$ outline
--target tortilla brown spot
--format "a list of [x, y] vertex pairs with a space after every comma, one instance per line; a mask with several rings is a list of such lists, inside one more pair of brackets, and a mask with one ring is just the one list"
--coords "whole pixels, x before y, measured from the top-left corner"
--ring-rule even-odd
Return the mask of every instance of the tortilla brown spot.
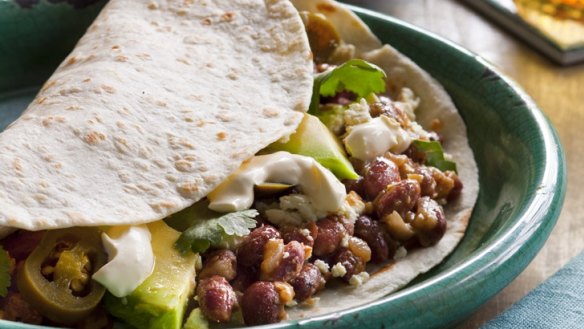
[[164, 213], [170, 209], [172, 209], [176, 207], [176, 205], [174, 202], [170, 201], [162, 201], [160, 202], [159, 202], [151, 204], [150, 205], [152, 209], [159, 213]]
[[195, 182], [186, 182], [188, 183], [183, 183], [178, 186], [178, 190], [181, 195], [185, 196], [189, 196], [198, 192], [199, 190], [198, 184]]
[[178, 171], [185, 172], [189, 172], [193, 170], [193, 163], [189, 161], [182, 159], [184, 160], [179, 160], [175, 161], [175, 167]]
[[126, 62], [128, 61], [128, 57], [127, 56], [119, 55], [115, 57], [114, 60], [118, 62]]
[[183, 63], [183, 64], [187, 65], [191, 65], [191, 63], [185, 58], [177, 58], [177, 62]]
[[41, 92], [43, 92], [49, 89], [55, 85], [56, 83], [56, 81], [52, 80], [48, 80], [50, 81], [47, 81], [44, 85], [41, 90]]
[[66, 61], [65, 66], [69, 66], [75, 64], [77, 60], [76, 57], [73, 56], [71, 57]]
[[231, 22], [235, 17], [235, 13], [233, 12], [225, 12], [221, 17], [221, 21], [224, 22]]
[[17, 172], [21, 172], [23, 168], [22, 165], [21, 160], [19, 158], [15, 158], [12, 163], [13, 167], [13, 169]]
[[107, 85], [106, 86], [105, 84], [100, 87], [105, 91], [110, 94], [114, 94], [116, 91], [114, 87]]
[[158, 5], [156, 2], [150, 2], [148, 5], [148, 9], [153, 10], [154, 10], [158, 9], [159, 6]]
[[226, 140], [227, 136], [228, 135], [224, 132], [220, 132], [216, 134], [217, 140], [222, 141]]
[[263, 115], [267, 118], [274, 118], [279, 116], [279, 112], [275, 109], [269, 108], [264, 108], [263, 111]]
[[84, 137], [84, 141], [89, 144], [92, 145], [96, 145], [103, 141], [105, 141], [107, 137], [106, 136], [105, 134], [99, 132], [93, 131], [91, 132], [90, 132]]

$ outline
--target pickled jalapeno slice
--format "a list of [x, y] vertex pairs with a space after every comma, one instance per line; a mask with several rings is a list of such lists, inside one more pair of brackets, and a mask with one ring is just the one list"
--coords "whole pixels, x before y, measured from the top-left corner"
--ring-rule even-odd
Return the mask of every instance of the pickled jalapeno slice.
[[105, 288], [91, 278], [92, 274], [107, 262], [107, 256], [103, 249], [99, 230], [95, 228], [77, 227], [71, 228], [47, 231], [42, 240], [26, 260], [17, 273], [17, 286], [24, 298], [39, 311], [42, 315], [55, 322], [65, 324], [74, 324], [90, 314], [98, 305], [105, 293]]

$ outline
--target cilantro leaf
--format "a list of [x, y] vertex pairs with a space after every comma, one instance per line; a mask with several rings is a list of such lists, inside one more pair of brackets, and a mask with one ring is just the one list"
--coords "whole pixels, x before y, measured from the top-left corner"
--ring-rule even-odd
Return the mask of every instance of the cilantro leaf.
[[8, 289], [11, 283], [10, 271], [11, 265], [11, 260], [9, 254], [4, 250], [2, 246], [0, 246], [0, 297], [5, 297], [8, 291]]
[[444, 158], [444, 152], [442, 147], [440, 143], [436, 141], [430, 141], [416, 140], [411, 144], [419, 151], [425, 153], [425, 164], [431, 166], [435, 167], [443, 171], [450, 170], [456, 172], [456, 165], [455, 163]]
[[355, 93], [359, 97], [365, 97], [372, 93], [379, 93], [385, 91], [385, 82], [386, 74], [382, 69], [375, 65], [360, 59], [352, 59], [330, 71], [324, 72], [316, 76], [314, 80], [313, 91], [311, 102], [308, 113], [317, 115], [320, 98], [320, 96], [333, 96], [342, 91], [349, 91]]
[[202, 219], [194, 220], [189, 228], [184, 231], [176, 242], [175, 245], [178, 250], [184, 253], [191, 249], [194, 253], [206, 251], [209, 247], [219, 245], [225, 242], [229, 242], [234, 236], [239, 237], [243, 237], [250, 233], [250, 230], [256, 226], [256, 222], [254, 219], [258, 214], [257, 210], [252, 209], [229, 213], [212, 219]]

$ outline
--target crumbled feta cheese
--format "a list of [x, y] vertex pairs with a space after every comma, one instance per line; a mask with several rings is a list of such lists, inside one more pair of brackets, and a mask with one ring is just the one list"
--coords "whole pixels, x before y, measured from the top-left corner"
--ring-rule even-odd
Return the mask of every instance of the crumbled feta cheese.
[[356, 221], [357, 218], [365, 212], [365, 204], [362, 199], [358, 194], [353, 191], [351, 191], [347, 194], [346, 201], [341, 209], [342, 214], [346, 217], [352, 222]]
[[322, 274], [326, 274], [329, 273], [330, 269], [328, 264], [325, 262], [319, 259], [317, 259], [314, 263], [314, 264], [319, 270]]
[[292, 195], [287, 195], [280, 198], [280, 205], [281, 209], [286, 210], [298, 211], [303, 218], [309, 221], [316, 221], [320, 216], [324, 217], [327, 213], [319, 214], [317, 210], [313, 207], [311, 202], [309, 198], [305, 195], [301, 194], [290, 194]]
[[368, 275], [370, 274], [365, 271], [361, 272], [361, 273], [353, 275], [349, 280], [349, 284], [353, 286], [359, 286], [363, 284], [368, 280], [370, 276]]
[[347, 234], [345, 235], [344, 235], [341, 241], [341, 245], [342, 247], [347, 248], [349, 247], [349, 241], [351, 238], [351, 236]]
[[304, 306], [309, 307], [313, 307], [319, 302], [320, 298], [321, 297], [312, 297], [302, 302], [303, 307]]
[[429, 139], [432, 135], [427, 131], [420, 125], [416, 122], [411, 120], [408, 124], [407, 129], [413, 139]]
[[356, 50], [354, 45], [347, 43], [342, 43], [336, 47], [330, 56], [328, 60], [329, 63], [336, 64], [343, 63], [355, 57]]
[[401, 247], [397, 249], [394, 255], [394, 260], [398, 260], [403, 258], [407, 256], [407, 250], [405, 247], [401, 246]]
[[340, 277], [344, 276], [347, 272], [346, 268], [339, 262], [332, 267], [331, 272], [333, 277]]
[[[302, 224], [325, 217], [327, 213], [322, 211], [316, 210], [307, 196], [300, 194], [285, 195], [279, 199], [279, 202], [268, 206], [266, 205], [261, 205], [266, 207], [264, 211], [268, 221], [277, 226], [291, 225], [294, 226], [302, 226]], [[263, 210], [257, 209], [261, 212]]]
[[268, 221], [273, 224], [277, 226], [284, 226], [288, 225], [295, 226], [300, 226], [304, 222], [302, 218], [299, 213], [295, 212], [291, 212], [279, 209], [269, 209], [264, 212]]
[[370, 114], [370, 108], [366, 100], [363, 98], [358, 102], [350, 104], [348, 108], [343, 113], [343, 118], [346, 126], [351, 126], [360, 124], [365, 123], [371, 120], [372, 118]]
[[315, 209], [307, 196], [302, 194], [292, 194], [290, 195], [286, 195], [280, 198], [280, 201], [275, 207], [264, 210], [268, 221], [277, 226], [287, 225], [300, 226], [304, 223], [309, 222], [313, 222], [328, 215], [323, 211]]
[[403, 110], [409, 118], [409, 119], [413, 121], [416, 119], [415, 112], [420, 103], [420, 99], [414, 93], [411, 89], [407, 88], [402, 88], [397, 98], [397, 102], [394, 103]]
[[300, 235], [301, 233], [304, 237], [311, 238], [312, 238], [310, 230], [309, 230], [305, 228], [300, 230], [299, 229]]

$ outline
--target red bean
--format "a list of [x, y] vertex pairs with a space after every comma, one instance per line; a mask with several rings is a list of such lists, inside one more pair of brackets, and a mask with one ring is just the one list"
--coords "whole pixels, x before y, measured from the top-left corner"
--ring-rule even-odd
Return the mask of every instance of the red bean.
[[335, 255], [333, 266], [337, 263], [341, 263], [346, 270], [345, 274], [342, 278], [348, 282], [352, 276], [360, 273], [364, 271], [366, 264], [364, 260], [358, 257], [352, 252], [349, 249], [343, 248]]
[[206, 279], [200, 279], [197, 289], [197, 296], [202, 313], [212, 322], [223, 323], [230, 321], [233, 309], [237, 301], [235, 293], [225, 278], [216, 275]]
[[301, 271], [304, 260], [304, 246], [300, 243], [296, 241], [292, 241], [285, 245], [283, 245], [283, 240], [270, 240], [265, 246], [264, 255], [264, 259], [261, 265], [261, 269], [260, 278], [264, 281], [281, 281], [286, 282], [296, 277]]
[[241, 307], [245, 325], [259, 325], [279, 322], [284, 316], [284, 305], [280, 302], [280, 297], [274, 285], [272, 282], [258, 281], [251, 285], [245, 292], [241, 301]]
[[268, 225], [264, 225], [253, 230], [244, 240], [237, 250], [237, 261], [244, 266], [257, 266], [261, 263], [263, 256], [264, 246], [269, 239], [278, 239], [281, 237], [279, 232], [272, 226]]
[[217, 275], [224, 277], [227, 281], [231, 281], [236, 277], [237, 273], [237, 262], [235, 254], [230, 250], [225, 249], [223, 250], [218, 250], [213, 252], [206, 257], [203, 267], [198, 276], [201, 280], [207, 278]]
[[355, 227], [355, 236], [361, 238], [368, 244], [371, 249], [372, 255], [372, 263], [380, 263], [386, 261], [389, 257], [389, 248], [386, 239], [385, 235], [386, 235], [378, 221], [373, 220], [367, 216], [361, 216], [356, 220]]
[[318, 257], [325, 257], [334, 253], [340, 245], [342, 240], [347, 233], [345, 226], [340, 222], [338, 216], [329, 216], [317, 222], [318, 232], [313, 248], [313, 254]]
[[29, 304], [24, 299], [20, 293], [11, 291], [7, 295], [3, 300], [2, 316], [0, 318], [5, 320], [12, 321], [17, 321], [32, 324], [41, 324], [43, 318], [41, 314]]
[[418, 202], [416, 215], [411, 223], [411, 225], [415, 232], [419, 242], [423, 247], [427, 247], [436, 244], [443, 236], [446, 230], [446, 225], [447, 225], [444, 213], [442, 207], [434, 200], [428, 197], [421, 197]]
[[1, 242], [1, 244], [4, 248], [15, 261], [18, 262], [26, 259], [30, 254], [39, 244], [44, 235], [44, 231], [31, 231], [19, 230], [4, 238]]
[[364, 181], [363, 177], [361, 177], [355, 180], [348, 180], [350, 179], [343, 180], [343, 184], [345, 185], [346, 192], [348, 193], [352, 191], [356, 192], [359, 195], [364, 195]]
[[374, 204], [378, 217], [381, 218], [385, 215], [391, 214], [395, 210], [400, 216], [404, 217], [408, 211], [414, 208], [421, 193], [419, 184], [416, 180], [407, 179], [390, 185], [378, 195], [374, 202]]
[[455, 173], [451, 171], [447, 171], [446, 174], [447, 175], [452, 178], [454, 182], [454, 186], [450, 192], [450, 193], [447, 198], [447, 201], [450, 202], [456, 199], [460, 196], [463, 186], [462, 182], [459, 177]]
[[250, 285], [259, 280], [259, 267], [244, 267], [239, 264], [237, 270], [237, 275], [231, 283], [234, 290], [240, 292], [244, 292]]
[[304, 301], [311, 297], [317, 292], [322, 289], [323, 289], [326, 282], [319, 269], [314, 265], [310, 263], [306, 263], [300, 272], [297, 277], [290, 281], [290, 282], [294, 289], [295, 293], [295, 299], [299, 302]]
[[307, 228], [298, 227], [290, 226], [285, 226], [280, 228], [280, 232], [285, 243], [288, 243], [292, 241], [296, 241], [308, 246], [312, 247], [314, 244], [314, 238], [317, 234], [317, 228], [315, 222], [311, 222], [312, 225]]
[[346, 235], [348, 235], [352, 236], [354, 233], [354, 223], [351, 221], [346, 217], [342, 215], [336, 215], [337, 220], [342, 224], [345, 230]]
[[399, 170], [396, 164], [386, 158], [378, 157], [366, 165], [363, 180], [363, 188], [365, 193], [365, 197], [372, 201], [387, 185], [397, 182], [401, 180]]

